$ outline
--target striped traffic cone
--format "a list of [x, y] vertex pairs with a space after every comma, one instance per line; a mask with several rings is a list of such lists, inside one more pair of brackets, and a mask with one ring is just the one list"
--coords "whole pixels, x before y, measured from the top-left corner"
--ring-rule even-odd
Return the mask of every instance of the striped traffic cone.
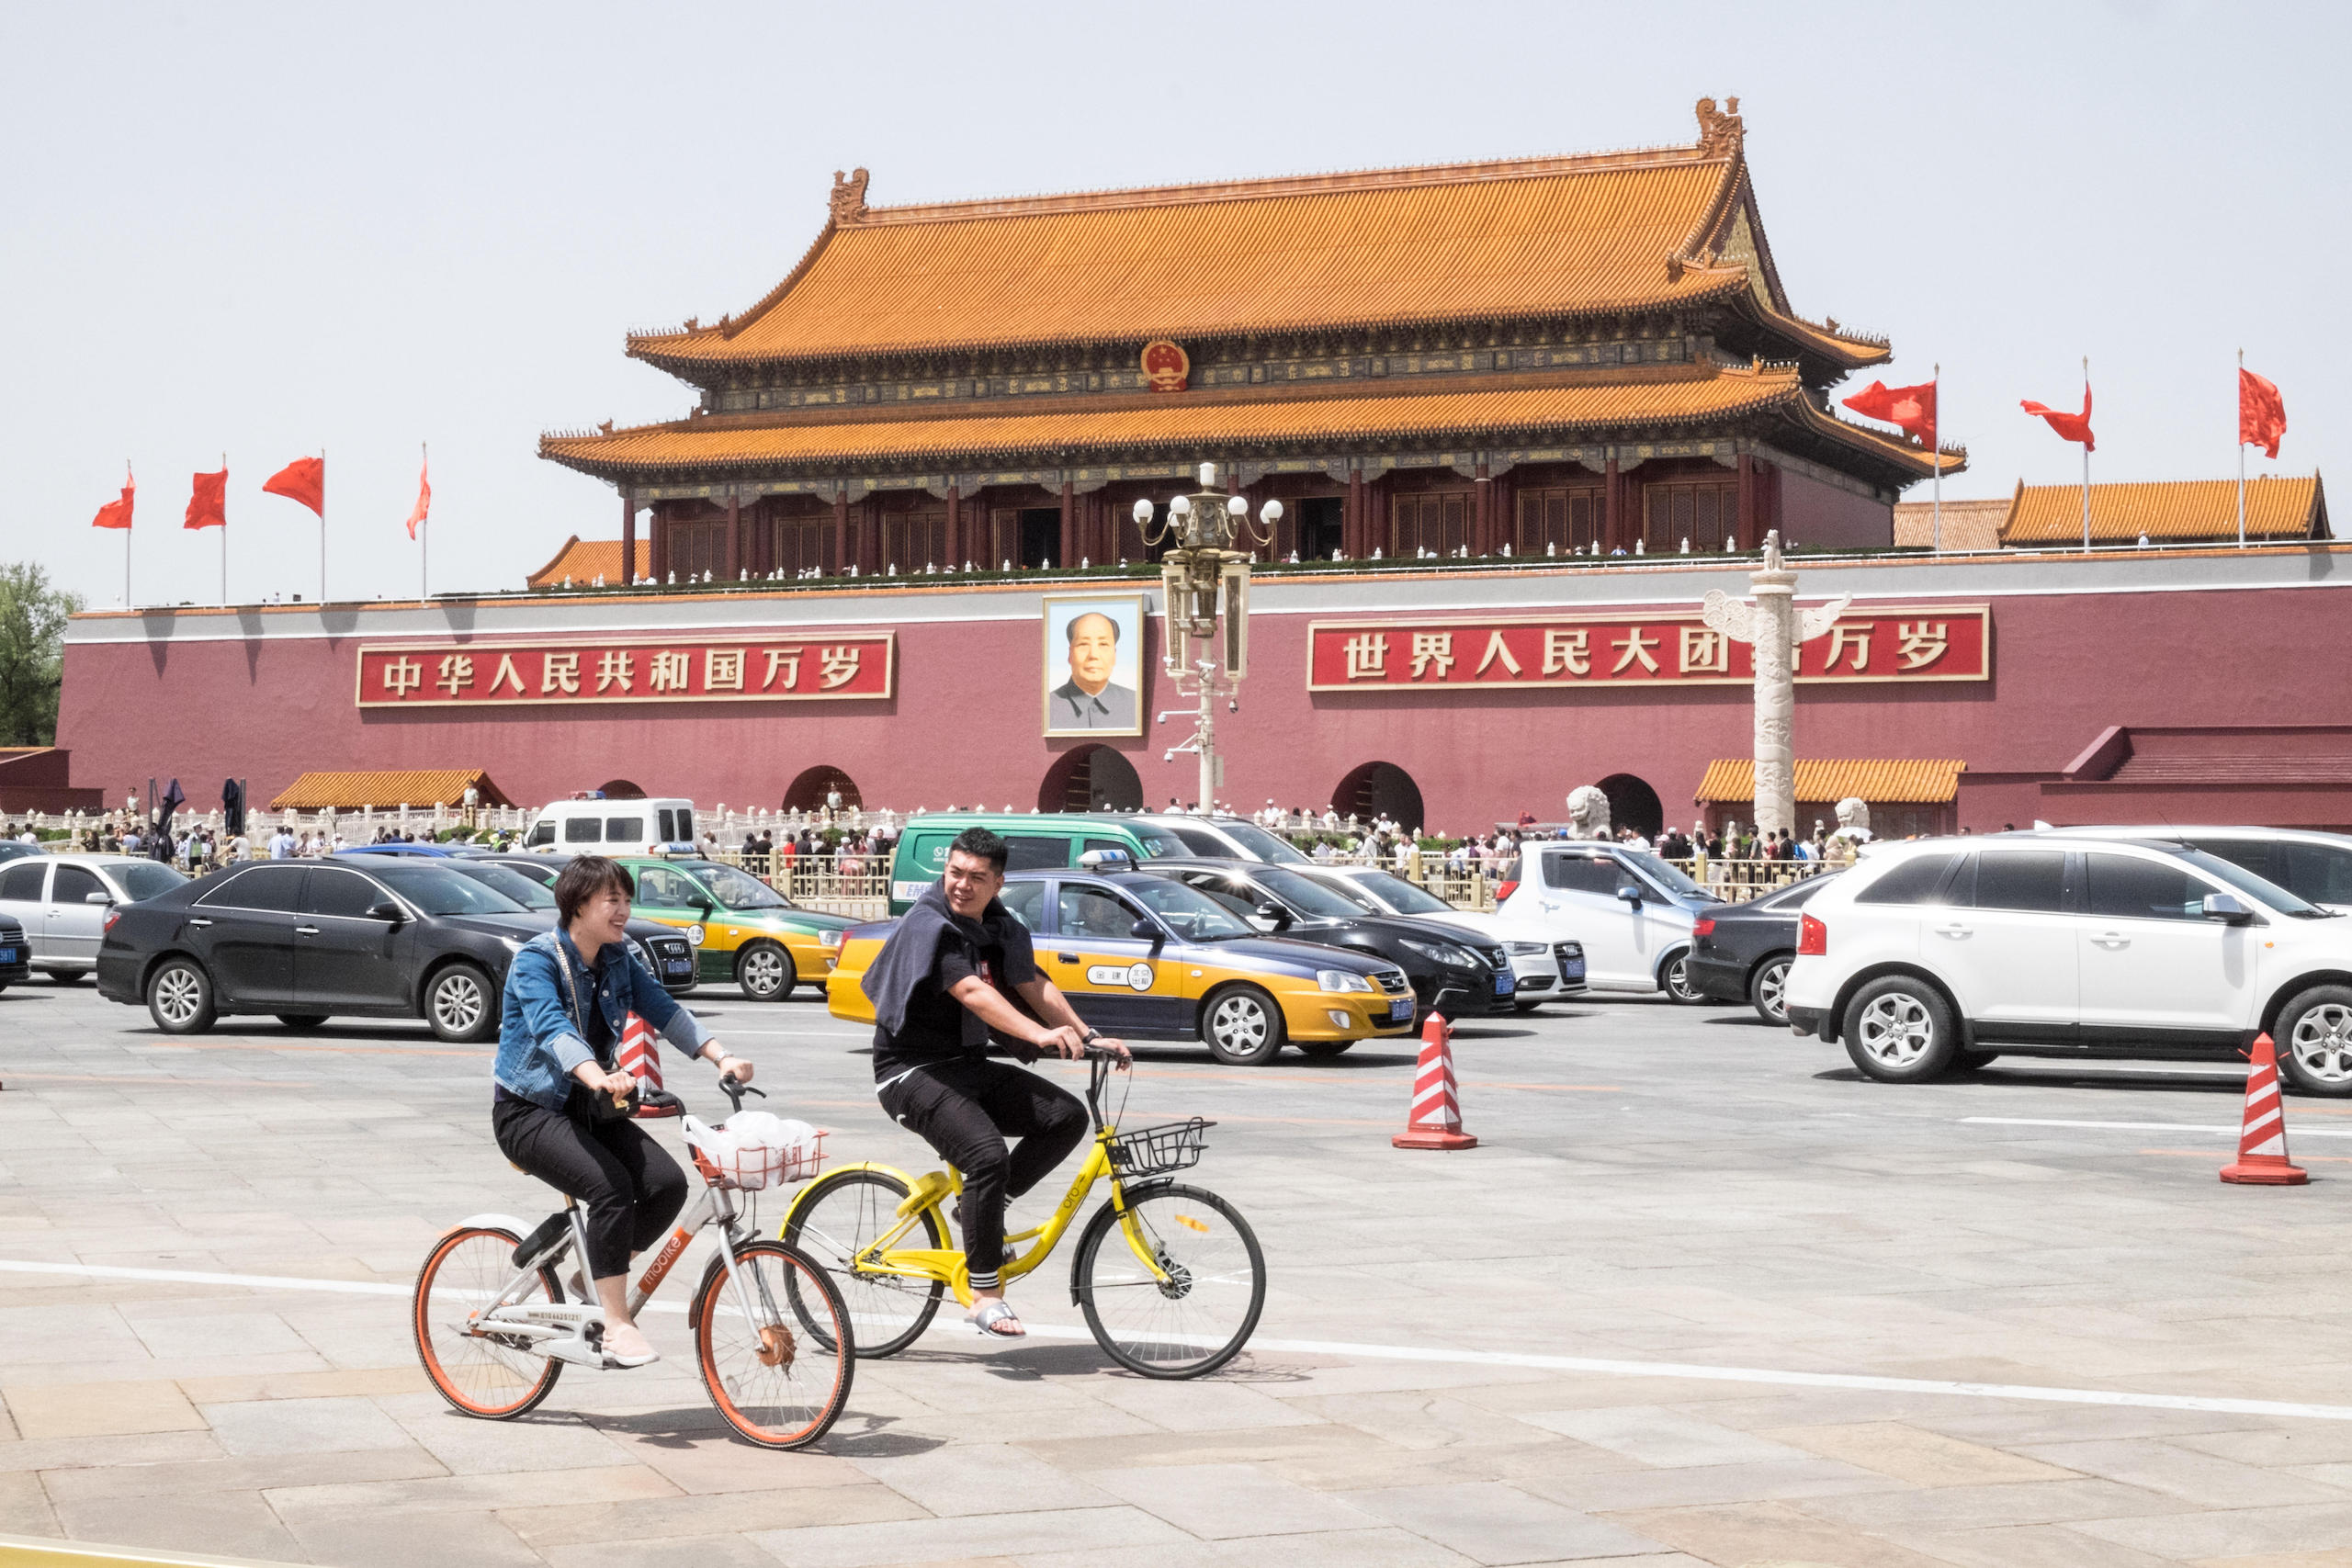
[[2267, 1032], [2259, 1034], [2253, 1044], [2238, 1160], [2222, 1168], [2219, 1179], [2229, 1184], [2297, 1185], [2308, 1183], [2308, 1172], [2292, 1165], [2289, 1158], [2274, 1042]]
[[1407, 1131], [1392, 1137], [1392, 1145], [1400, 1148], [1451, 1150], [1476, 1147], [1476, 1138], [1463, 1132], [1450, 1046], [1451, 1026], [1442, 1014], [1432, 1013], [1426, 1023]]
[[[646, 1020], [632, 1011], [627, 1016], [617, 1064], [618, 1070], [629, 1073], [638, 1078], [641, 1086], [658, 1090], [662, 1088], [658, 1042], [650, 1026]], [[635, 1113], [636, 1119], [661, 1119], [679, 1115], [677, 1109], [642, 1106]]]

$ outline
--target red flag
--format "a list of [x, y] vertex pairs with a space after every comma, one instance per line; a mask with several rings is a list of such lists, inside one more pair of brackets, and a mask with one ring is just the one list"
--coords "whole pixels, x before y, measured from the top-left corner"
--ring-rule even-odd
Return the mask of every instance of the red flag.
[[2266, 457], [2276, 459], [2287, 426], [2282, 397], [2274, 383], [2240, 367], [2238, 374], [2240, 400], [2239, 421], [2239, 443], [2264, 447]]
[[2083, 445], [2087, 452], [2095, 449], [2095, 441], [2090, 423], [2092, 410], [2092, 390], [2086, 381], [2082, 412], [2078, 415], [2052, 409], [2036, 401], [2027, 400], [2021, 402], [2021, 407], [2028, 414], [2043, 418], [2053, 431], [2066, 440]]
[[131, 477], [127, 468], [126, 480], [119, 500], [102, 506], [96, 514], [93, 525], [99, 528], [129, 530], [132, 525], [134, 486]]
[[210, 474], [199, 472], [193, 475], [193, 494], [184, 519], [184, 529], [198, 529], [209, 526], [225, 526], [225, 491], [229, 473], [225, 468]]
[[1897, 424], [1908, 435], [1930, 450], [1935, 448], [1937, 423], [1937, 388], [1935, 382], [1890, 389], [1881, 381], [1873, 381], [1868, 389], [1843, 400], [1843, 405], [1866, 417]]
[[308, 507], [323, 518], [324, 468], [322, 457], [302, 457], [295, 460], [264, 483], [263, 491], [292, 499]]
[[419, 496], [406, 524], [408, 535], [413, 540], [416, 536], [418, 526], [427, 519], [432, 492], [429, 482], [429, 460], [421, 462]]

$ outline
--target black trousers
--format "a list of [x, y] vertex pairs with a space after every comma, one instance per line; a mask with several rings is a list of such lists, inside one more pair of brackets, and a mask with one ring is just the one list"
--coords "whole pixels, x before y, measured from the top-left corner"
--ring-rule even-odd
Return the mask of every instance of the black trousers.
[[679, 1165], [633, 1121], [590, 1122], [501, 1091], [492, 1105], [495, 1143], [512, 1162], [585, 1205], [589, 1278], [597, 1279], [627, 1274], [630, 1253], [646, 1250], [661, 1239], [685, 1202], [687, 1180]]
[[[1064, 1159], [1089, 1132], [1089, 1118], [1082, 1101], [1046, 1078], [1002, 1061], [977, 1058], [920, 1067], [878, 1092], [884, 1110], [899, 1122], [925, 1139], [963, 1178], [962, 1214], [967, 1265], [975, 1289], [995, 1289], [1004, 1249], [1004, 1213], [1007, 1201], [1028, 1191]], [[1018, 1138], [1018, 1146], [1008, 1149], [1006, 1137]]]

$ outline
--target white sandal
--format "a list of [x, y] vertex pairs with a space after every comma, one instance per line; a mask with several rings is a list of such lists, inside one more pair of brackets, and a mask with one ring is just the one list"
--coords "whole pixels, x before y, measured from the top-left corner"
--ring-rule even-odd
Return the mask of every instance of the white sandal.
[[[1004, 1299], [998, 1298], [983, 1302], [966, 1316], [966, 1321], [973, 1325], [986, 1337], [1003, 1339], [1025, 1337], [1026, 1329], [1021, 1324], [1016, 1313]], [[1013, 1325], [1013, 1333], [1000, 1333], [994, 1325], [1008, 1320]]]

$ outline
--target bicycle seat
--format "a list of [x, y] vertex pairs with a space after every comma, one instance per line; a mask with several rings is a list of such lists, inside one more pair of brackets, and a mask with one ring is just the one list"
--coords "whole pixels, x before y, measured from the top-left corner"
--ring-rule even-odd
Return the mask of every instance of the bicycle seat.
[[955, 1189], [947, 1173], [935, 1171], [924, 1175], [913, 1183], [908, 1195], [897, 1207], [897, 1216], [903, 1217], [933, 1205]]

